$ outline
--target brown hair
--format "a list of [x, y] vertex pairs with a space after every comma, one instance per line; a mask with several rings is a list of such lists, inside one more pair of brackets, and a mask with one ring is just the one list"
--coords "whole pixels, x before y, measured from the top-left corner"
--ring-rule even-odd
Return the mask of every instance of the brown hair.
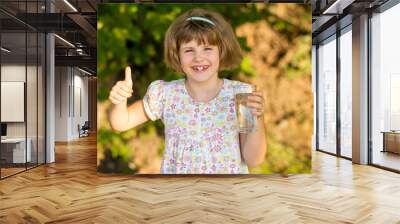
[[[179, 56], [179, 48], [181, 44], [189, 42], [192, 40], [196, 40], [199, 44], [203, 44], [207, 43], [213, 45], [217, 45], [220, 53], [220, 65], [219, 70], [233, 69], [239, 65], [242, 59], [242, 55], [240, 47], [232, 28], [221, 15], [215, 12], [197, 8], [198, 9], [192, 9], [179, 16], [173, 24], [167, 30], [164, 42], [164, 58], [167, 65], [178, 72], [182, 72]], [[189, 19], [187, 18], [194, 17], [201, 17], [209, 21]]]

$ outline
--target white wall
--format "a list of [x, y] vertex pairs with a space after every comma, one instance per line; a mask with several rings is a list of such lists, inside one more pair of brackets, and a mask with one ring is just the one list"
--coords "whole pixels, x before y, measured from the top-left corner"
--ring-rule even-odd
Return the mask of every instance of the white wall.
[[55, 111], [56, 126], [55, 141], [68, 141], [80, 138], [79, 137], [78, 128], [78, 124], [83, 125], [88, 119], [88, 78], [83, 76], [84, 74], [75, 68], [69, 67], [56, 67], [56, 78]]
[[1, 67], [1, 75], [2, 81], [25, 81], [25, 64], [23, 65], [4, 65], [4, 63]]
[[[26, 70], [25, 65], [17, 65], [19, 64], [9, 65], [5, 64], [1, 66], [1, 80], [4, 81], [16, 81], [25, 82], [25, 75], [26, 73], [25, 68]], [[10, 137], [25, 137], [25, 123], [23, 122], [7, 122], [7, 136]], [[30, 70], [33, 68], [28, 66], [28, 70]], [[7, 108], [2, 108], [2, 110], [7, 110]], [[29, 94], [27, 95], [31, 95], [33, 93]]]
[[55, 70], [55, 141], [68, 141], [68, 115], [69, 117], [68, 110], [68, 102], [69, 98], [68, 93], [68, 87], [70, 83], [68, 73], [68, 67], [56, 67]]

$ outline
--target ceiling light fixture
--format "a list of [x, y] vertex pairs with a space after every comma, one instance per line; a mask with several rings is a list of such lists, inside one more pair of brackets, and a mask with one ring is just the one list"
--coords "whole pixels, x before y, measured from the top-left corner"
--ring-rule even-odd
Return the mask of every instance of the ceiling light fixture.
[[53, 35], [65, 43], [73, 48], [75, 48], [75, 45], [74, 45], [65, 39], [60, 36], [56, 34]]
[[346, 8], [354, 2], [356, 0], [337, 0], [332, 4], [328, 7], [328, 8], [324, 10], [322, 14], [326, 15], [333, 14], [331, 15], [336, 14], [334, 15], [342, 14], [344, 9]]
[[78, 55], [88, 55], [82, 50], [84, 49], [78, 48], [77, 47], [76, 51]]
[[1, 51], [3, 51], [7, 53], [10, 53], [12, 51], [4, 47], [1, 47]]
[[78, 10], [69, 2], [67, 1], [69, 0], [63, 0], [65, 4], [67, 4], [74, 12], [78, 12]]
[[93, 75], [87, 71], [82, 69], [78, 67], [78, 71], [79, 70], [84, 73], [90, 76]]

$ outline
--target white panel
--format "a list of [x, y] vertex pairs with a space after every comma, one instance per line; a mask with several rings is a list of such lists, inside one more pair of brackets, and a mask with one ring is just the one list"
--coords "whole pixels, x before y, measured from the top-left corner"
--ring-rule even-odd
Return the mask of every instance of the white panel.
[[1, 122], [24, 122], [24, 82], [1, 82]]

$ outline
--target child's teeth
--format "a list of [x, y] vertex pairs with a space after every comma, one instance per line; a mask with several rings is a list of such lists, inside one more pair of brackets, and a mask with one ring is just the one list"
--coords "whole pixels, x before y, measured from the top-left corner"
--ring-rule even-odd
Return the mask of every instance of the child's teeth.
[[197, 68], [195, 69], [201, 71], [205, 69], [205, 67], [201, 66], [199, 66], [194, 68]]

